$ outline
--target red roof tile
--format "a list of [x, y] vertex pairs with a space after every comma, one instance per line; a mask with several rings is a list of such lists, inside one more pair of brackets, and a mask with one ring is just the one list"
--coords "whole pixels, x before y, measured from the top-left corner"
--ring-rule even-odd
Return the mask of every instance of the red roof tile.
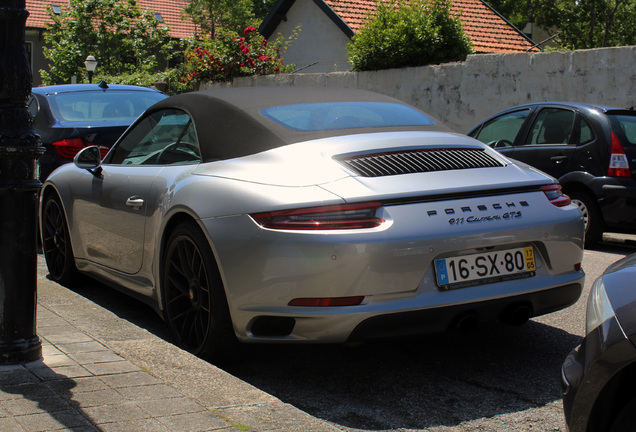
[[[533, 49], [533, 44], [509, 23], [480, 0], [453, 0], [451, 8], [452, 13], [461, 13], [461, 20], [464, 25], [464, 29], [472, 41], [476, 53], [495, 53], [514, 52], [539, 51], [538, 47]], [[354, 32], [359, 31], [368, 15], [375, 11], [376, 0], [323, 0]]]
[[[175, 38], [184, 38], [193, 36], [194, 32], [194, 25], [188, 21], [184, 21], [180, 19], [180, 14], [190, 0], [139, 0], [141, 9], [160, 13], [164, 23], [170, 26], [170, 35]], [[26, 9], [30, 14], [26, 23], [26, 28], [46, 28], [46, 24], [49, 20], [47, 12], [47, 8], [51, 5], [58, 5], [63, 8], [68, 6], [69, 0], [26, 0]]]

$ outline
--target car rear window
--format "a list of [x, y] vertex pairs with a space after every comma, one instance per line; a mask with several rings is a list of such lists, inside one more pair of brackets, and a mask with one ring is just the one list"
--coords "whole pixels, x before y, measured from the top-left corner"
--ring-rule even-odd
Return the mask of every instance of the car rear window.
[[629, 113], [623, 114], [612, 114], [608, 115], [611, 123], [612, 129], [618, 136], [623, 144], [636, 145], [636, 113], [633, 114]]
[[434, 120], [413, 108], [401, 104], [378, 102], [340, 102], [336, 103], [323, 103], [288, 105], [265, 108], [260, 112], [266, 117], [291, 130], [304, 131], [312, 131], [401, 126], [427, 126], [435, 124]]
[[166, 98], [164, 94], [156, 92], [108, 90], [110, 91], [88, 91], [59, 93], [49, 96], [51, 108], [55, 117], [60, 121], [83, 122], [108, 121], [125, 121], [131, 123], [149, 107], [155, 103]]

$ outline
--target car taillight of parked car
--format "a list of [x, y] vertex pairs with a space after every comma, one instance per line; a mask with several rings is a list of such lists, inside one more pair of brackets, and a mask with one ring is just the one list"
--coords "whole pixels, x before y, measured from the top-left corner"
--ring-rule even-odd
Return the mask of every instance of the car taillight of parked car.
[[[60, 160], [67, 161], [72, 161], [76, 154], [81, 150], [86, 147], [87, 147], [87, 143], [81, 138], [73, 138], [69, 139], [65, 139], [57, 141], [52, 143], [52, 147], [54, 151], [56, 158]], [[109, 147], [103, 146], [99, 146], [102, 159], [109, 152]]]
[[627, 157], [621, 143], [616, 134], [612, 130], [611, 135], [611, 153], [607, 176], [610, 177], [631, 177], [631, 174]]
[[557, 184], [550, 185], [546, 185], [541, 188], [544, 193], [551, 203], [558, 207], [568, 206], [571, 202], [570, 196], [563, 194], [561, 186]]

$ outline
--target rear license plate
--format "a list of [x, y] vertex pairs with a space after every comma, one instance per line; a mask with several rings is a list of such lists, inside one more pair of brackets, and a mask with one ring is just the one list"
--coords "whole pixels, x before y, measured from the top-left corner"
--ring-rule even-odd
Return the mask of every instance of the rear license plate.
[[532, 247], [522, 247], [520, 248], [494, 251], [440, 259], [435, 259], [435, 264], [438, 286], [444, 289], [452, 289], [524, 278], [535, 276], [535, 261]]

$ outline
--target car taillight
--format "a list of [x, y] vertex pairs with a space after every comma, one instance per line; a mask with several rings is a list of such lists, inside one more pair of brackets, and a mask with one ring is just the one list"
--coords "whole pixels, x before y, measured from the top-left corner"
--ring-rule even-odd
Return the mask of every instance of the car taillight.
[[566, 206], [570, 204], [571, 200], [569, 196], [563, 194], [561, 186], [557, 184], [553, 184], [551, 185], [547, 185], [540, 187], [546, 196], [552, 204], [558, 207]]
[[[52, 143], [53, 148], [56, 158], [60, 160], [71, 161], [80, 150], [89, 145], [96, 145], [94, 144], [88, 144], [81, 138], [73, 138], [71, 139], [64, 139]], [[99, 147], [102, 160], [110, 149], [109, 147], [99, 145]]]
[[353, 306], [360, 305], [364, 299], [364, 296], [353, 296], [349, 297], [321, 298], [300, 298], [294, 299], [287, 304], [290, 306], [320, 307], [347, 306]]
[[71, 161], [75, 156], [78, 152], [86, 146], [82, 138], [73, 138], [71, 139], [65, 139], [54, 142], [52, 144], [55, 155], [57, 159], [62, 160]]
[[607, 176], [612, 177], [631, 177], [628, 160], [623, 147], [615, 133], [612, 130], [611, 135], [611, 153]]
[[267, 228], [289, 230], [327, 230], [372, 228], [381, 225], [385, 220], [375, 216], [377, 210], [382, 206], [378, 202], [329, 206], [260, 213], [250, 215], [260, 225]]

